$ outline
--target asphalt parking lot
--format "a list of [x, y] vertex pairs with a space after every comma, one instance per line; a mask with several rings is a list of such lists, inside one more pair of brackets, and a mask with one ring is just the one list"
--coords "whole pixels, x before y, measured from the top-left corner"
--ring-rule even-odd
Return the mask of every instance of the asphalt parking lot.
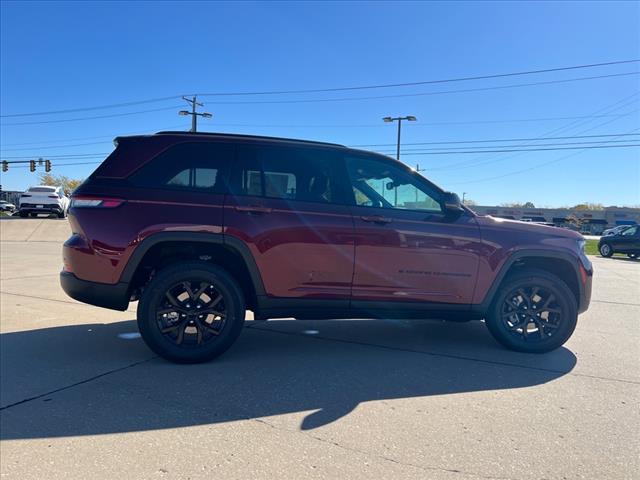
[[242, 337], [228, 353], [210, 364], [178, 366], [155, 357], [136, 334], [134, 303], [128, 312], [114, 312], [80, 304], [67, 297], [59, 287], [60, 241], [46, 241], [49, 228], [64, 228], [64, 221], [51, 221], [54, 227], [39, 227], [27, 237], [5, 235], [0, 245], [1, 272], [0, 373], [0, 466], [3, 479], [142, 478], [342, 478], [509, 479], [638, 478], [640, 447], [640, 261], [592, 257], [596, 271], [591, 309], [581, 317], [574, 337], [561, 349], [542, 356], [509, 352], [496, 345], [481, 322], [459, 324], [430, 321], [248, 321]]

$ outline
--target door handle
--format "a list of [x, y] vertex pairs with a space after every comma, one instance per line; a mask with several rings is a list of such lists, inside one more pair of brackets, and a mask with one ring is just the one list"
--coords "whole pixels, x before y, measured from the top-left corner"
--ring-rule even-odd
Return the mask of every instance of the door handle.
[[236, 211], [245, 213], [254, 214], [266, 214], [271, 212], [272, 210], [271, 208], [257, 205], [249, 205], [245, 206], [241, 205], [234, 206]]
[[369, 216], [360, 216], [363, 221], [380, 224], [386, 224], [391, 222], [393, 220], [390, 218], [384, 217], [380, 215], [373, 215]]

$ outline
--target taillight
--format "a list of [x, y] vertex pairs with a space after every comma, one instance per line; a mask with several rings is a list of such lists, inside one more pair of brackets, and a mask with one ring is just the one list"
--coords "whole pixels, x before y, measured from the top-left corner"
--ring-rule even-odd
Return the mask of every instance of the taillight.
[[72, 197], [71, 202], [71, 208], [116, 208], [124, 203], [123, 199], [110, 198], [98, 197]]
[[48, 198], [57, 198], [55, 199], [60, 198], [56, 195], [48, 195]]

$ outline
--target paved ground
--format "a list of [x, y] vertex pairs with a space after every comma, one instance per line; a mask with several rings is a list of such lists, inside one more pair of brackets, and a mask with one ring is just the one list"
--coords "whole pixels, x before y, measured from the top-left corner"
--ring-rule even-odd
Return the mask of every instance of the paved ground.
[[154, 357], [135, 334], [134, 311], [113, 312], [80, 304], [66, 297], [59, 287], [60, 244], [52, 242], [3, 241], [1, 246], [0, 401], [0, 472], [3, 478], [28, 479], [145, 478], [338, 478], [505, 479], [638, 478], [640, 466], [640, 262], [594, 258], [596, 273], [593, 303], [565, 348], [539, 357], [505, 351], [492, 340], [481, 323], [453, 324], [431, 321], [290, 321], [249, 322], [238, 343], [223, 358], [205, 365], [177, 366]]

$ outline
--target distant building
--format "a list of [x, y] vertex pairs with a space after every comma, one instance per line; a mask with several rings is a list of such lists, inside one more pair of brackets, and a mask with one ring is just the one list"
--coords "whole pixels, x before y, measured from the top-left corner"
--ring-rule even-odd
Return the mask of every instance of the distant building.
[[614, 207], [597, 210], [556, 209], [538, 208], [522, 208], [491, 206], [472, 206], [471, 209], [481, 215], [490, 215], [495, 217], [536, 222], [552, 223], [557, 226], [579, 230], [583, 233], [596, 235], [601, 234], [603, 230], [619, 225], [640, 223], [640, 208], [620, 208]]
[[24, 192], [14, 191], [8, 191], [0, 190], [0, 200], [4, 200], [17, 206], [18, 206], [20, 195]]

